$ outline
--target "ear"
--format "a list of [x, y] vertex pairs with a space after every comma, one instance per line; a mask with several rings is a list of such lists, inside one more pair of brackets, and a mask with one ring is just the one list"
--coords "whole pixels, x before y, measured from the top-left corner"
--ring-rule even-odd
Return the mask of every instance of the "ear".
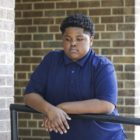
[[90, 46], [92, 46], [93, 45], [94, 37], [95, 36], [91, 36], [90, 39]]

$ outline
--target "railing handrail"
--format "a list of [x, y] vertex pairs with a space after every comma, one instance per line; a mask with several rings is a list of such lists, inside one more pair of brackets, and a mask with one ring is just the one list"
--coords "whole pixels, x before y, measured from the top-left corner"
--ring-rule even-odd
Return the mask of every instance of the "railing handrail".
[[[109, 122], [119, 123], [126, 124], [136, 125], [140, 125], [140, 118], [131, 117], [117, 116], [110, 115], [100, 114], [88, 114], [76, 115], [72, 114], [74, 115], [69, 115], [73, 118], [91, 119], [92, 119], [96, 121]], [[11, 140], [18, 140], [18, 131], [17, 118], [18, 120], [17, 116], [17, 113], [20, 112], [37, 113], [43, 114], [23, 104], [11, 104], [10, 106], [11, 122]]]

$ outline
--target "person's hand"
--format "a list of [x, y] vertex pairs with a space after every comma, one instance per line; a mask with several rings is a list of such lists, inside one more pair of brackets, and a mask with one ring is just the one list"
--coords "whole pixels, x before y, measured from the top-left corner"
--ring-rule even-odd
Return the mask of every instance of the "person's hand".
[[66, 114], [68, 113], [66, 113], [61, 109], [57, 107], [53, 106], [51, 106], [48, 111], [47, 114], [47, 116], [44, 116], [43, 122], [42, 126], [46, 128], [45, 129], [51, 132], [51, 131], [55, 131], [56, 133], [59, 132], [60, 134], [67, 133], [68, 128], [69, 130], [69, 125], [67, 120], [71, 120], [71, 118]]

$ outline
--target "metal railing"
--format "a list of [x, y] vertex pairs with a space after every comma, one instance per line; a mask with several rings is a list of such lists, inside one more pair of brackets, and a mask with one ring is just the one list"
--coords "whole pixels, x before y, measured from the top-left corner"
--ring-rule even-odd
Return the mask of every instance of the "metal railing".
[[[91, 115], [69, 115], [73, 118], [91, 119], [98, 121], [109, 122], [119, 123], [126, 124], [136, 125], [140, 125], [140, 118], [125, 117], [121, 116], [106, 115], [100, 114], [102, 115], [93, 114]], [[25, 105], [19, 104], [11, 104], [10, 106], [11, 128], [11, 140], [18, 140], [18, 122], [17, 124], [18, 118], [18, 112], [23, 112], [34, 113], [38, 113], [42, 114], [41, 113]]]

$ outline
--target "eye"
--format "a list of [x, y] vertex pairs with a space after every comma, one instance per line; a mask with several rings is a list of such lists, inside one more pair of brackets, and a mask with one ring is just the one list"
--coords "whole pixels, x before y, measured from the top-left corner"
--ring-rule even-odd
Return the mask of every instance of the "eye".
[[84, 40], [84, 38], [80, 38], [82, 37], [76, 39], [78, 40], [76, 41], [80, 42]]
[[65, 39], [64, 37], [64, 41], [70, 42], [70, 38], [66, 37]]

